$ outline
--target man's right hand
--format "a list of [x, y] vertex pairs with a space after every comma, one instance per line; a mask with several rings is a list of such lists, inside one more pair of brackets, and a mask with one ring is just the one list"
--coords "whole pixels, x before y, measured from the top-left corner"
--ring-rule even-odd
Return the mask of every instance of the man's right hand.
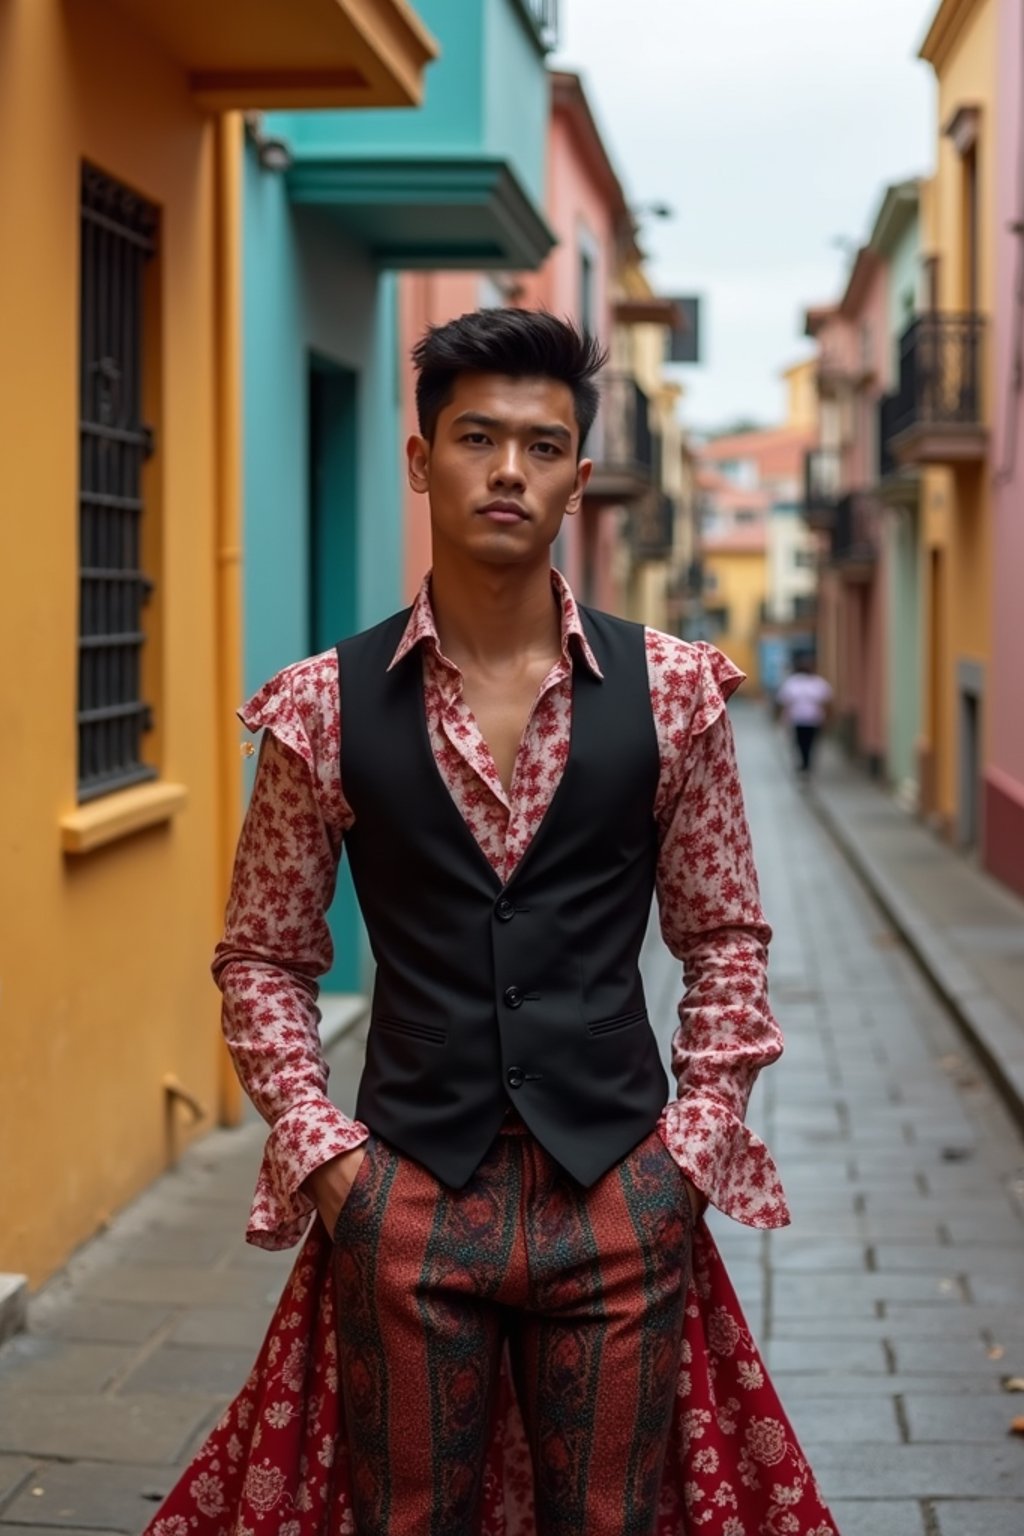
[[332, 1241], [338, 1220], [366, 1153], [366, 1147], [364, 1143], [351, 1151], [341, 1154], [326, 1162], [309, 1174], [303, 1184], [303, 1188], [316, 1205], [320, 1216]]

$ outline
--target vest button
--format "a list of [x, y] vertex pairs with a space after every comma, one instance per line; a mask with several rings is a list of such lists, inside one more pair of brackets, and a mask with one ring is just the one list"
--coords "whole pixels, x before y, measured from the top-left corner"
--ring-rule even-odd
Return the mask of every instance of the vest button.
[[525, 1079], [525, 1072], [523, 1068], [516, 1066], [508, 1068], [507, 1075], [508, 1086], [513, 1089], [518, 1089], [523, 1086]]
[[517, 986], [510, 986], [505, 990], [504, 997], [504, 1001], [509, 1008], [516, 1009], [520, 1007], [524, 999], [522, 991]]
[[510, 921], [515, 915], [515, 908], [513, 902], [506, 897], [502, 897], [497, 903], [495, 909], [496, 914], [499, 919], [504, 922]]

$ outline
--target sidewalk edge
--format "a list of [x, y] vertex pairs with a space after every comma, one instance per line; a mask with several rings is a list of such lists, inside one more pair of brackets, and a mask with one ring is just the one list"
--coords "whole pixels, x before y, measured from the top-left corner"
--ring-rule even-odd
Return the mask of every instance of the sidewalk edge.
[[16, 1334], [24, 1331], [27, 1323], [27, 1305], [28, 1299], [27, 1276], [3, 1271], [0, 1275], [0, 1345]]
[[851, 834], [824, 797], [812, 791], [807, 797], [818, 817], [853, 870], [858, 875], [898, 933], [972, 1045], [976, 1049], [1018, 1126], [1024, 1131], [1024, 1037], [1018, 1024], [958, 958], [948, 955], [937, 934], [908, 897]]

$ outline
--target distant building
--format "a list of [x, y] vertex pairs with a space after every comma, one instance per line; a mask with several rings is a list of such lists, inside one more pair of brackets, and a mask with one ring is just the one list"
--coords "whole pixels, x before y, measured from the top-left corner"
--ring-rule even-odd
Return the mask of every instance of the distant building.
[[[799, 518], [804, 457], [815, 440], [812, 426], [788, 425], [731, 434], [704, 443], [698, 453], [698, 533], [703, 592], [703, 635], [719, 646], [749, 675], [752, 689], [777, 687], [794, 645], [806, 646], [814, 631], [808, 608], [800, 606], [814, 587], [814, 546]], [[772, 634], [762, 656], [766, 625]]]

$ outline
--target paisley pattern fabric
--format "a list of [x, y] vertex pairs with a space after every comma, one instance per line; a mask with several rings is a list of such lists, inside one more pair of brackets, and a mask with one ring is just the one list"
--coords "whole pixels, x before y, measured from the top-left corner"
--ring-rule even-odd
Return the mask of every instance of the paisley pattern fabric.
[[[243, 1389], [147, 1529], [145, 1536], [357, 1536], [351, 1456], [342, 1418], [339, 1386], [336, 1251], [319, 1221], [310, 1231], [271, 1323], [262, 1351]], [[760, 1358], [711, 1235], [702, 1220], [694, 1232], [692, 1276], [686, 1297], [681, 1359], [674, 1390], [655, 1536], [839, 1536]], [[510, 1371], [502, 1367], [490, 1430], [479, 1528], [466, 1536], [537, 1536], [530, 1451]]]
[[473, 1532], [479, 1528], [490, 1428], [506, 1350], [531, 1451], [538, 1532], [549, 1536], [651, 1536], [680, 1353], [692, 1230], [689, 1202], [681, 1175], [655, 1133], [589, 1190], [565, 1175], [519, 1122], [512, 1122], [465, 1187], [448, 1191], [427, 1171], [374, 1137], [337, 1230], [340, 1368], [357, 1530], [391, 1536]]

